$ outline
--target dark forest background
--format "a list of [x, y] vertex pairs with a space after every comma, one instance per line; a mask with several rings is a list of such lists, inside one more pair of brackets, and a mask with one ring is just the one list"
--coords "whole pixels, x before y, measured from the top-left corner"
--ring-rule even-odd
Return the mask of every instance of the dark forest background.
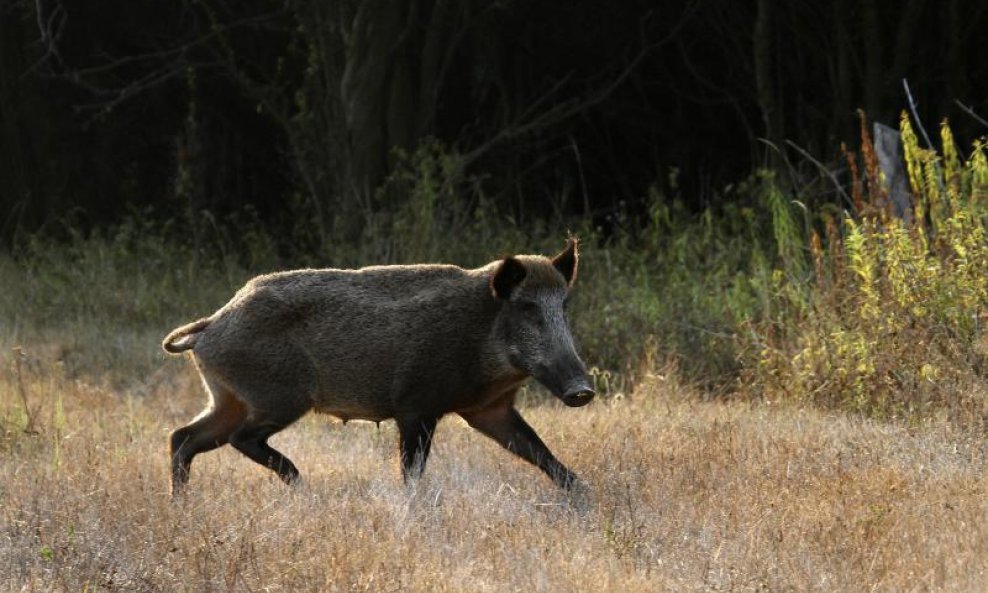
[[902, 80], [908, 80], [919, 123], [932, 127], [947, 117], [962, 147], [987, 131], [988, 69], [983, 40], [988, 4], [980, 0], [906, 1], [725, 0], [653, 1], [301, 0], [185, 0], [169, 2], [50, 0], [0, 0], [0, 228], [6, 244], [19, 233], [43, 231], [66, 219], [84, 227], [112, 224], [135, 212], [152, 217], [207, 211], [221, 217], [249, 211], [274, 229], [305, 222], [356, 239], [368, 213], [396, 207], [403, 195], [379, 189], [401, 160], [424, 144], [456, 156], [456, 173], [506, 214], [520, 220], [563, 216], [583, 217], [606, 227], [616, 214], [636, 214], [648, 193], [674, 197], [696, 211], [735, 198], [722, 189], [761, 168], [775, 169], [785, 188], [799, 188], [802, 198], [837, 202], [837, 190], [821, 165], [845, 181], [841, 144], [857, 137], [858, 109], [893, 128], [909, 102]]

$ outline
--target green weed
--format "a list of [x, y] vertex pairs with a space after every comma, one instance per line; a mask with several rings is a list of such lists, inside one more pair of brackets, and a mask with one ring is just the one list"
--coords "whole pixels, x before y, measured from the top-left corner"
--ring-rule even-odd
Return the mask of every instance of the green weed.
[[825, 241], [815, 231], [809, 244], [816, 282], [788, 287], [808, 299], [808, 308], [786, 307], [788, 317], [781, 335], [763, 332], [765, 345], [747, 367], [752, 389], [773, 397], [792, 397], [873, 416], [917, 418], [941, 410], [980, 420], [983, 404], [966, 395], [985, 364], [981, 320], [988, 295], [988, 246], [985, 241], [987, 174], [984, 144], [975, 144], [969, 159], [961, 161], [946, 123], [941, 127], [942, 154], [920, 148], [908, 118], [903, 114], [901, 128], [914, 208], [903, 218], [892, 216], [887, 191], [867, 132], [862, 137], [865, 183], [855, 178], [857, 212], [843, 216], [839, 228], [830, 220]]

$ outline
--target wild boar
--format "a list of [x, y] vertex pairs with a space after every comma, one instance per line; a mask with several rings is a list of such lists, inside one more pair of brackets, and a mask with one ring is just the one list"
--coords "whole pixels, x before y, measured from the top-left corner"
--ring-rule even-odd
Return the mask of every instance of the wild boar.
[[251, 280], [214, 314], [174, 330], [162, 341], [165, 352], [177, 354], [188, 350], [212, 401], [194, 421], [172, 432], [170, 439], [172, 494], [180, 492], [187, 483], [193, 457], [228, 443], [254, 461], [275, 471], [289, 485], [297, 480], [300, 472], [289, 459], [266, 443], [268, 438], [313, 410], [346, 420], [397, 421], [402, 473], [405, 481], [422, 473], [438, 420], [446, 414], [457, 413], [470, 425], [546, 473], [560, 488], [571, 488], [577, 476], [558, 461], [514, 406], [517, 390], [532, 376], [569, 407], [587, 405], [595, 396], [563, 312], [578, 271], [578, 240], [570, 238], [565, 249], [553, 258], [531, 255], [506, 257], [473, 270], [442, 264], [373, 266], [356, 270], [306, 269], [262, 275]]

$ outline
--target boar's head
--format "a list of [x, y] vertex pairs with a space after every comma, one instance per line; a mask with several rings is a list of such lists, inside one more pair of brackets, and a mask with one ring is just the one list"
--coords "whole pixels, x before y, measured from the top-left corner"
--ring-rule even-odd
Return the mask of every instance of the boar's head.
[[595, 396], [583, 362], [576, 351], [570, 329], [564, 314], [564, 307], [576, 277], [579, 256], [577, 239], [571, 238], [566, 248], [552, 259], [539, 256], [518, 256], [506, 258], [500, 262], [490, 280], [491, 293], [502, 302], [495, 330], [501, 346], [507, 349], [507, 358], [513, 367], [533, 377], [567, 405], [577, 407], [589, 403]]

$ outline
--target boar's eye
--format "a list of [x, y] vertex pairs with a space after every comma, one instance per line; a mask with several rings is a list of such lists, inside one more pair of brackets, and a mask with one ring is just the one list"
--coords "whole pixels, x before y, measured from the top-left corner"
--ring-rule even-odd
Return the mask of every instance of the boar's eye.
[[538, 312], [539, 308], [538, 302], [524, 300], [520, 300], [515, 303], [520, 311], [527, 314], [534, 314]]
[[517, 301], [516, 308], [519, 318], [531, 323], [535, 323], [541, 326], [543, 319], [543, 308], [539, 303], [532, 301]]

